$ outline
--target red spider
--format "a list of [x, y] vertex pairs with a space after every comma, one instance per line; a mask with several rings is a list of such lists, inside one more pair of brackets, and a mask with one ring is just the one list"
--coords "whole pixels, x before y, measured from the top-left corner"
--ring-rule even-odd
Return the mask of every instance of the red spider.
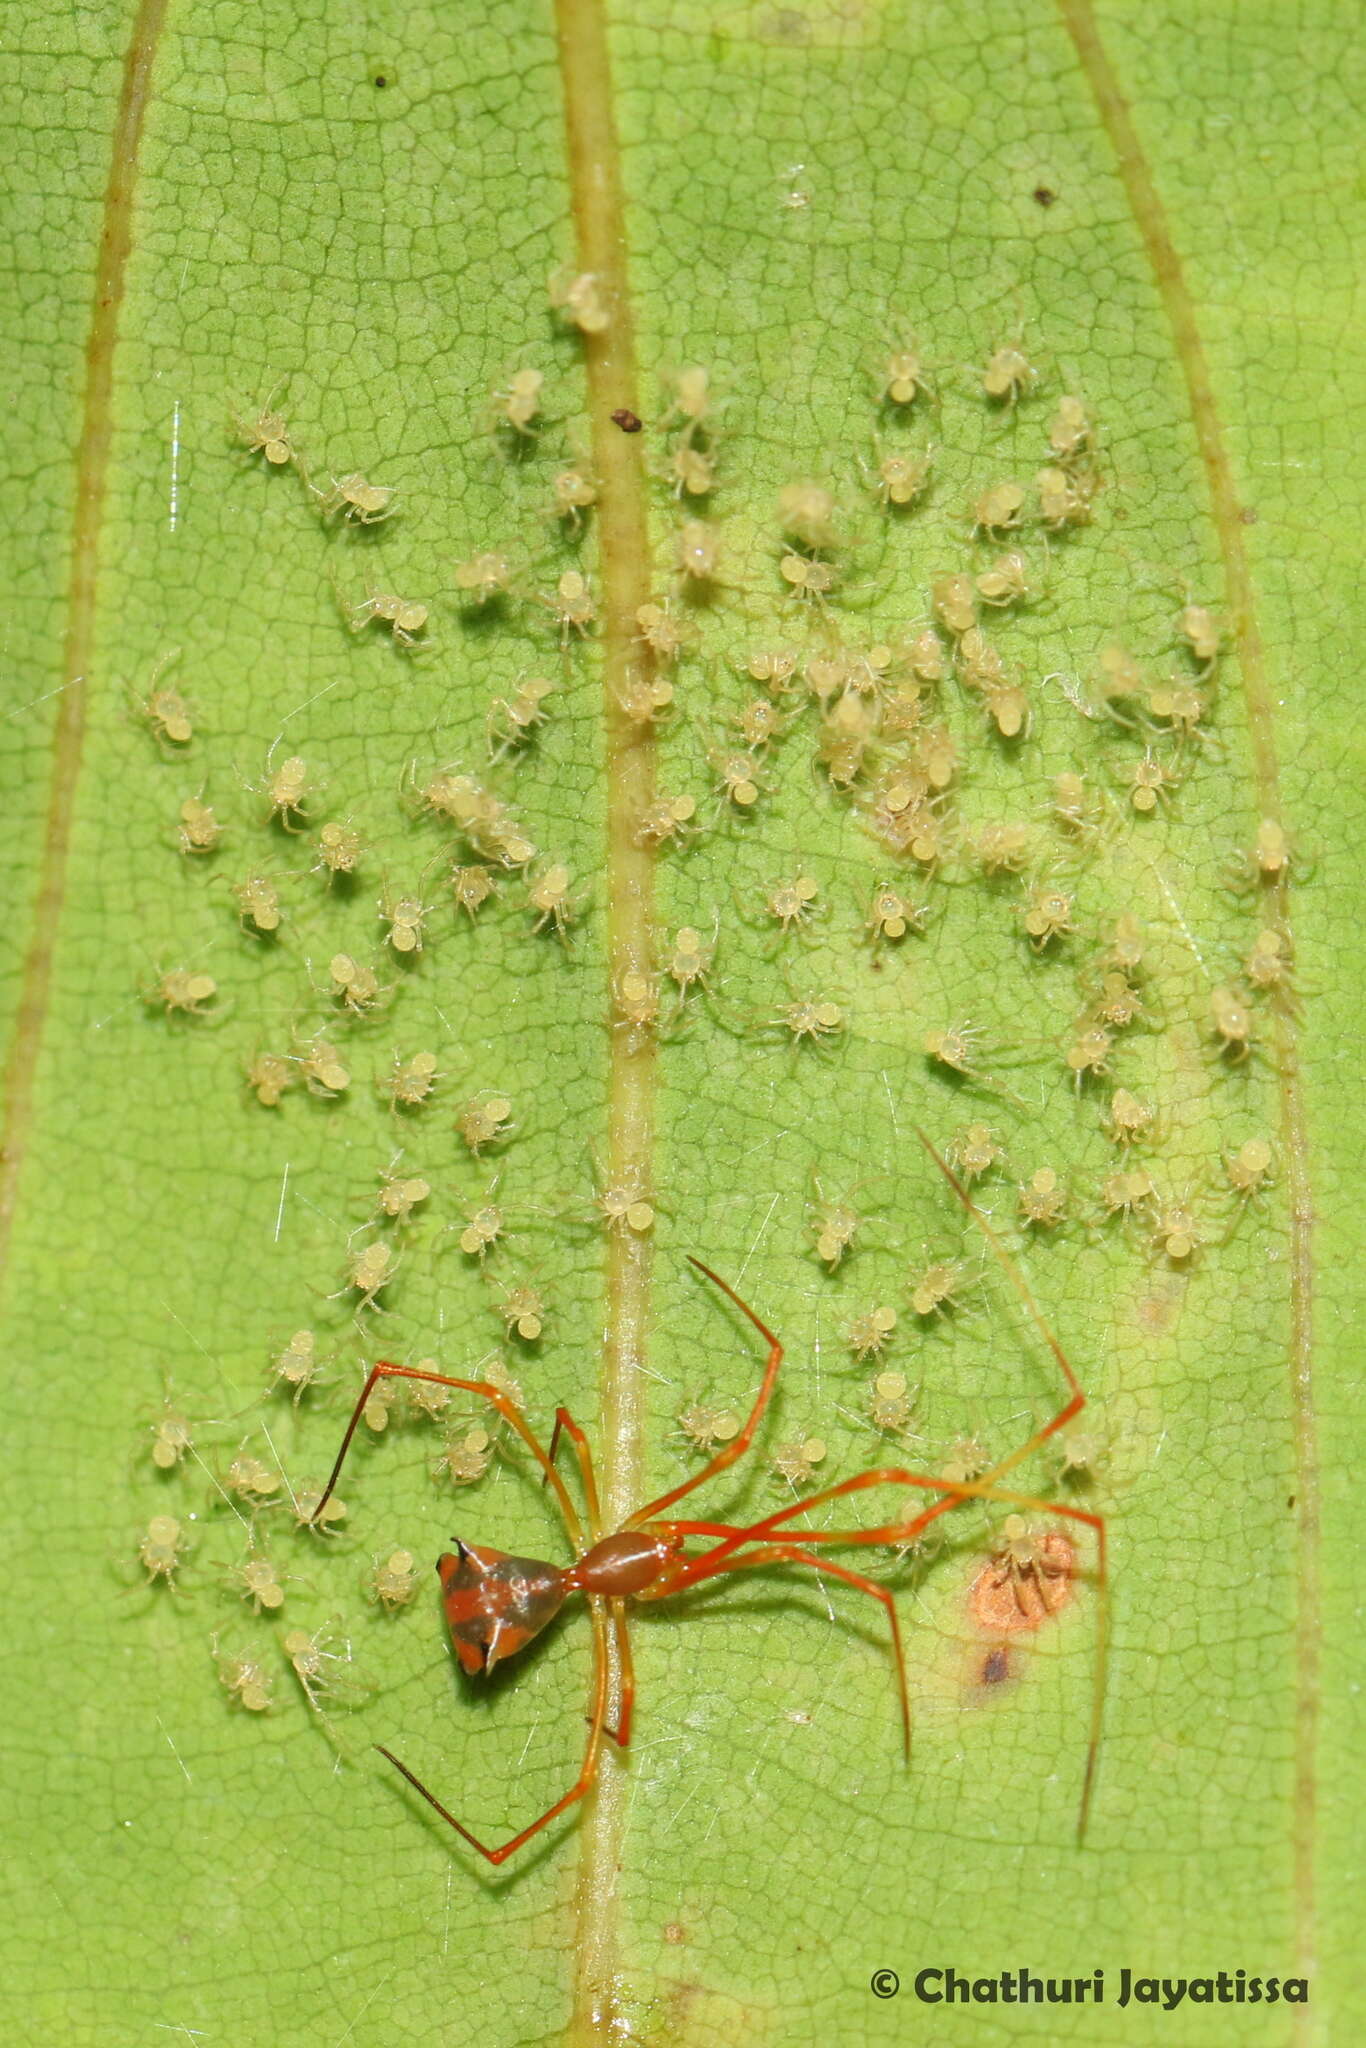
[[[664, 1512], [738, 1460], [749, 1447], [772, 1397], [783, 1353], [779, 1340], [728, 1284], [696, 1258], [689, 1261], [744, 1313], [770, 1346], [763, 1378], [745, 1426], [700, 1471], [629, 1515], [619, 1529], [603, 1534], [595, 1473], [586, 1434], [561, 1405], [548, 1453], [508, 1394], [491, 1384], [379, 1362], [365, 1382], [313, 1520], [323, 1515], [371, 1392], [381, 1378], [409, 1378], [476, 1394], [495, 1408], [528, 1446], [554, 1490], [576, 1560], [570, 1568], [460, 1542], [437, 1561], [447, 1625], [460, 1666], [469, 1674], [487, 1672], [523, 1648], [554, 1618], [571, 1592], [586, 1595], [594, 1636], [594, 1672], [588, 1736], [579, 1776], [567, 1792], [510, 1840], [492, 1849], [484, 1844], [384, 1745], [375, 1746], [452, 1829], [497, 1866], [587, 1793], [595, 1778], [604, 1733], [624, 1749], [629, 1742], [635, 1689], [625, 1603], [663, 1599], [720, 1574], [779, 1563], [803, 1564], [828, 1573], [877, 1600], [887, 1610], [906, 1756], [910, 1746], [910, 1714], [900, 1627], [890, 1591], [859, 1572], [815, 1554], [816, 1546], [909, 1543], [940, 1515], [970, 1498], [999, 1500], [1089, 1525], [1098, 1546], [1097, 1675], [1078, 1832], [1085, 1826], [1103, 1706], [1105, 1538], [1101, 1515], [1003, 1488], [997, 1482], [1080, 1411], [1086, 1401], [1070, 1365], [997, 1237], [950, 1169], [922, 1135], [922, 1140], [969, 1213], [977, 1220], [1063, 1370], [1071, 1395], [1063, 1407], [1022, 1446], [978, 1480], [949, 1480], [893, 1468], [871, 1468], [744, 1525], [675, 1519]], [[820, 1504], [880, 1485], [910, 1486], [942, 1496], [909, 1518], [854, 1531], [810, 1530], [790, 1534], [785, 1525]], [[589, 1535], [554, 1462], [561, 1434], [569, 1438], [581, 1470]], [[608, 1622], [615, 1637], [619, 1682], [616, 1727], [608, 1727]], [[690, 1537], [713, 1539], [698, 1555], [685, 1549]]]

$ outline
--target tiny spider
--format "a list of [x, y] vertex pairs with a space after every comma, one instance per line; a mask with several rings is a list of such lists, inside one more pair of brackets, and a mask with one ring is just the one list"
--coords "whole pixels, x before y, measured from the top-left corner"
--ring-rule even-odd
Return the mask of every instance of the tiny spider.
[[[660, 1600], [730, 1572], [782, 1564], [814, 1567], [878, 1601], [887, 1615], [905, 1750], [909, 1756], [910, 1716], [900, 1627], [892, 1594], [872, 1579], [823, 1555], [822, 1545], [912, 1544], [931, 1523], [969, 1498], [993, 1500], [1090, 1527], [1097, 1541], [1097, 1676], [1079, 1824], [1083, 1829], [1098, 1748], [1103, 1679], [1105, 1557], [1103, 1516], [1079, 1507], [1045, 1502], [997, 1482], [1026, 1455], [1068, 1424], [1086, 1401], [1072, 1368], [990, 1226], [925, 1139], [921, 1140], [991, 1245], [1064, 1373], [1069, 1399], [1009, 1460], [965, 1481], [915, 1473], [896, 1467], [869, 1469], [784, 1505], [746, 1525], [677, 1519], [669, 1510], [748, 1453], [771, 1401], [784, 1354], [780, 1340], [726, 1282], [697, 1260], [689, 1261], [743, 1314], [768, 1347], [763, 1377], [746, 1421], [694, 1474], [634, 1511], [615, 1529], [604, 1530], [594, 1461], [586, 1434], [562, 1405], [547, 1450], [510, 1392], [488, 1380], [468, 1380], [382, 1361], [372, 1368], [347, 1426], [327, 1485], [312, 1510], [315, 1522], [324, 1515], [367, 1403], [381, 1380], [401, 1379], [461, 1390], [489, 1403], [518, 1437], [554, 1493], [575, 1558], [568, 1567], [460, 1541], [437, 1561], [447, 1629], [462, 1671], [473, 1677], [487, 1674], [533, 1641], [575, 1592], [586, 1596], [593, 1635], [593, 1663], [587, 1736], [578, 1775], [567, 1791], [511, 1837], [491, 1847], [453, 1815], [415, 1773], [382, 1744], [379, 1750], [437, 1815], [490, 1864], [499, 1866], [586, 1795], [595, 1780], [605, 1733], [624, 1751], [630, 1740], [635, 1691], [627, 1602]], [[791, 1529], [791, 1522], [825, 1503], [882, 1486], [916, 1488], [934, 1497], [919, 1508], [908, 1502], [896, 1520], [855, 1530]], [[555, 1463], [562, 1436], [569, 1441], [581, 1481], [583, 1514]], [[609, 1633], [615, 1643], [616, 1699], [609, 1723]]]

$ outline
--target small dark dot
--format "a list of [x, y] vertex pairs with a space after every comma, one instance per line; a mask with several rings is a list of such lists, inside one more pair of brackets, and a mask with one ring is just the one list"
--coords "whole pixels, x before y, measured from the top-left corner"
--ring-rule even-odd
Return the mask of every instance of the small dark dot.
[[386, 88], [389, 82], [387, 75], [383, 74], [377, 74], [372, 81], [376, 89], [382, 89]]
[[1050, 188], [1041, 184], [1035, 188], [1032, 195], [1036, 203], [1045, 208], [1050, 207], [1055, 201], [1058, 195]]
[[626, 408], [620, 408], [613, 411], [610, 417], [624, 433], [633, 434], [642, 431], [642, 421], [635, 413]]
[[981, 1669], [981, 1683], [986, 1684], [1002, 1683], [1008, 1675], [1009, 1665], [1008, 1653], [1005, 1648], [999, 1647], [990, 1651], [984, 1659]]
[[1250, 507], [1243, 507], [1239, 514], [1240, 521], [1245, 525], [1251, 526], [1258, 523], [1259, 515], [1257, 509]]
[[1294, 1509], [1296, 1502], [1296, 1496], [1292, 1493], [1287, 1499], [1286, 1505], [1288, 1509]]

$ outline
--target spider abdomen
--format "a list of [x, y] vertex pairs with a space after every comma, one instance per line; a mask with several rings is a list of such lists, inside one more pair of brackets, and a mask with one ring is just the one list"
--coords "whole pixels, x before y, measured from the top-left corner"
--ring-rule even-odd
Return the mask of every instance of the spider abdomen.
[[487, 1671], [522, 1648], [552, 1620], [561, 1607], [571, 1584], [569, 1577], [550, 1563], [457, 1542], [455, 1553], [442, 1554], [437, 1563], [448, 1630], [462, 1668], [473, 1674]]

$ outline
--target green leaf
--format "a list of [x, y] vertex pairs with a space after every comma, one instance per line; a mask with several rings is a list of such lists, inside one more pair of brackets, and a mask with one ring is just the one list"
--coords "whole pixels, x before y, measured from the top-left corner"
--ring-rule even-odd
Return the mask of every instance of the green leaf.
[[[13, 401], [5, 789], [12, 853], [1, 1228], [7, 1343], [10, 1801], [6, 2039], [25, 2041], [805, 2043], [832, 2040], [1345, 2041], [1362, 2014], [1349, 1876], [1360, 1771], [1348, 1713], [1360, 1396], [1347, 1351], [1359, 1312], [1356, 819], [1359, 476], [1352, 397], [1363, 193], [1353, 150], [1362, 60], [1340, 10], [1191, 10], [734, 6], [421, 8], [207, 9], [148, 0], [25, 23], [10, 96]], [[916, 1731], [904, 1766], [882, 1608], [830, 1574], [781, 1562], [637, 1612], [635, 1737], [585, 1802], [492, 1872], [372, 1752], [382, 1741], [485, 1841], [505, 1840], [570, 1786], [583, 1740], [591, 1634], [579, 1602], [493, 1680], [465, 1681], [445, 1646], [429, 1567], [453, 1538], [565, 1559], [553, 1499], [505, 1429], [469, 1485], [432, 1470], [493, 1418], [474, 1396], [358, 1430], [332, 1535], [297, 1528], [286, 1495], [321, 1483], [373, 1358], [478, 1378], [499, 1355], [543, 1436], [564, 1402], [596, 1445], [609, 1523], [701, 1468], [679, 1417], [748, 1409], [765, 1347], [685, 1255], [730, 1279], [787, 1346], [778, 1395], [751, 1457], [675, 1512], [748, 1525], [795, 1497], [773, 1458], [807, 1445], [811, 1486], [887, 1465], [942, 1479], [975, 1438], [1006, 1471], [983, 1500], [891, 1484], [816, 1508], [800, 1529], [872, 1528], [946, 1501], [936, 1545], [837, 1552], [898, 1596]], [[926, 688], [921, 731], [875, 738], [852, 790], [836, 788], [836, 710], [909, 695], [904, 648], [929, 623], [932, 581], [1021, 547], [1033, 595], [982, 620], [1028, 703], [1028, 730], [1005, 738], [961, 679]], [[973, 1619], [1018, 1489], [1077, 1549], [1043, 1624], [991, 1634]], [[1141, 1015], [1085, 1077], [1066, 1064], [1124, 916], [1142, 925]], [[1105, 2006], [921, 2007], [916, 1974], [1105, 1978]], [[1120, 1969], [1158, 1978], [1305, 1978], [1308, 2010], [1277, 2004], [1118, 2008]], [[748, 806], [723, 787], [758, 655], [801, 657]], [[648, 671], [634, 614], [667, 596], [688, 629], [666, 718], [631, 725], [622, 700]], [[1033, 484], [1061, 396], [1083, 399], [1096, 437], [1062, 464], [1092, 516], [1041, 524]], [[1211, 1005], [1269, 927], [1285, 935], [1294, 983], [1248, 994], [1252, 1050], [1221, 1046]], [[1009, 1250], [1002, 1262], [915, 1138], [953, 1148], [978, 1123], [1004, 1151], [975, 1189]], [[420, 797], [438, 772], [475, 776], [537, 848], [457, 828]], [[1110, 1669], [1087, 1829], [1076, 1841], [1102, 1613], [1095, 1540], [1109, 1531]], [[1086, 1389], [1088, 1446], [1038, 1440], [1068, 1392], [1022, 1281]], [[352, 524], [311, 491], [357, 473], [399, 493], [388, 518]], [[881, 504], [876, 465], [932, 449], [932, 481], [914, 506]], [[377, 965], [385, 1001], [354, 1015], [330, 993], [335, 954]], [[973, 535], [980, 492], [1015, 479], [1028, 494], [1019, 534]], [[418, 1051], [437, 1055], [433, 1100], [395, 1110], [376, 1085]], [[1064, 1222], [1025, 1227], [1015, 1188], [1049, 1167], [1068, 1188]], [[925, 929], [888, 940], [868, 924], [880, 881], [926, 905]], [[354, 824], [366, 848], [352, 883], [319, 872], [317, 828]], [[676, 528], [714, 519], [723, 552], [707, 583], [680, 573]], [[464, 602], [453, 567], [491, 550], [512, 565], [506, 597]], [[326, 1363], [296, 1404], [271, 1363], [303, 1327]], [[411, 894], [427, 907], [422, 948], [397, 955], [375, 906]], [[543, 373], [542, 414], [520, 434], [493, 398], [519, 369]], [[428, 607], [411, 647], [355, 611], [369, 593]], [[1101, 698], [1105, 646], [1129, 648], [1158, 697]], [[691, 364], [709, 371], [715, 411], [689, 438], [670, 381]], [[917, 347], [927, 382], [910, 407], [879, 398], [889, 351]], [[241, 1573], [254, 1545], [286, 1578], [283, 1608], [254, 1614]], [[1013, 347], [1038, 371], [1014, 401], [983, 396], [983, 364]], [[553, 477], [577, 461], [599, 493], [581, 524], [553, 517]], [[246, 929], [232, 888], [262, 876], [281, 897], [278, 934]], [[139, 1563], [153, 1518], [173, 1517], [184, 1557], [171, 1585]], [[373, 1221], [384, 1172], [430, 1183], [408, 1224]], [[372, 1574], [397, 1549], [416, 1559], [417, 1597], [385, 1613]], [[780, 566], [803, 530], [834, 588], [803, 601]], [[938, 860], [889, 849], [910, 800], [943, 828]], [[1064, 931], [1035, 944], [1021, 909], [1046, 884], [1073, 899]], [[299, 461], [272, 464], [232, 422], [282, 413]], [[453, 903], [450, 862], [492, 868], [497, 896], [471, 917]], [[587, 271], [607, 324], [584, 334], [550, 299]], [[184, 693], [194, 736], [160, 736], [143, 712], [154, 686]], [[498, 1304], [518, 1285], [544, 1296], [543, 1336], [509, 1334]], [[1025, 826], [1025, 872], [984, 872], [983, 833]], [[155, 989], [172, 972], [213, 977], [201, 1014], [168, 1011]], [[310, 780], [303, 806], [271, 817], [266, 779], [298, 756]], [[456, 1121], [503, 1096], [512, 1127], [476, 1155]], [[587, 575], [597, 630], [556, 623], [559, 578]], [[310, 1093], [297, 1054], [322, 1034], [349, 1084]], [[712, 497], [674, 496], [678, 447], [715, 457]], [[1205, 663], [1177, 631], [1184, 605], [1209, 606], [1224, 637]], [[1227, 1163], [1258, 1138], [1274, 1149], [1266, 1186], [1240, 1196]], [[898, 1319], [881, 1357], [853, 1355], [849, 1325], [882, 1306]], [[397, 1263], [369, 1304], [349, 1262], [381, 1236]], [[264, 1506], [228, 1490], [239, 1455], [285, 1476]], [[919, 1315], [914, 1284], [934, 1262], [958, 1266], [956, 1299]], [[526, 898], [556, 864], [571, 872], [566, 930]], [[1262, 820], [1288, 834], [1289, 871], [1260, 876], [1249, 854]], [[182, 804], [218, 813], [217, 850], [178, 850]], [[273, 1108], [242, 1077], [265, 1052], [295, 1061]], [[1112, 1133], [1116, 1088], [1155, 1112], [1127, 1154]], [[153, 1434], [169, 1413], [192, 1424], [193, 1451], [159, 1470]], [[684, 926], [711, 963], [684, 995], [667, 972]], [[785, 933], [766, 899], [808, 876], [819, 893]], [[525, 738], [506, 708], [530, 677], [555, 685]], [[684, 795], [692, 823], [657, 847], [644, 809]], [[1172, 781], [1143, 816], [1131, 780], [1148, 747]], [[982, 1034], [955, 1071], [925, 1041], [969, 1022]], [[490, 1200], [506, 1228], [482, 1260], [460, 1242]], [[285, 1647], [299, 1629], [323, 1658], [311, 1702]], [[1198, 691], [1200, 729], [1182, 740], [1159, 693]], [[637, 976], [659, 976], [660, 1028], [630, 1021]], [[861, 1219], [841, 1261], [819, 1256], [838, 1206]], [[812, 480], [836, 501], [824, 522], [779, 493]], [[1061, 774], [1086, 778], [1080, 823], [1058, 813]], [[605, 1218], [608, 1196], [654, 1210], [647, 1229]], [[1152, 1177], [1126, 1217], [1115, 1172]]]

